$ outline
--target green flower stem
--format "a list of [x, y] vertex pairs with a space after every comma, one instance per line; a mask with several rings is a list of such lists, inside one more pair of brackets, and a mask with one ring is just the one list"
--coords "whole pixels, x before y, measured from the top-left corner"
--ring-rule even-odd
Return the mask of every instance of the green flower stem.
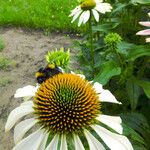
[[91, 66], [93, 70], [94, 73], [94, 52], [93, 41], [93, 37], [92, 24], [92, 15], [90, 10], [90, 14], [89, 25], [89, 34], [90, 46], [90, 50], [91, 62]]

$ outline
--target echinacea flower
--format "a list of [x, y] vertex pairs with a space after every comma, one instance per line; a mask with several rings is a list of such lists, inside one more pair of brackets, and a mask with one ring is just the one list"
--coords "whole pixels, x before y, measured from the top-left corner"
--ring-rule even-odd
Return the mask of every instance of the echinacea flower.
[[[143, 36], [147, 35], [150, 35], [150, 29], [144, 29], [146, 30], [142, 30], [136, 33], [136, 35], [145, 35]], [[146, 21], [144, 22], [140, 22], [138, 23], [144, 26], [149, 27], [150, 27], [150, 21]], [[146, 38], [146, 42], [150, 42], [150, 38]], [[148, 13], [149, 18], [150, 17], [150, 13]]]
[[[18, 90], [14, 97], [30, 97], [30, 100], [23, 102], [20, 106], [16, 108], [9, 114], [7, 122], [5, 128], [6, 131], [10, 130], [21, 118], [29, 114], [33, 115], [33, 117], [24, 120], [20, 122], [15, 126], [14, 133], [14, 138], [15, 146], [12, 150], [57, 150], [58, 147], [61, 150], [68, 150], [69, 145], [71, 140], [74, 146], [75, 150], [85, 150], [85, 142], [82, 141], [87, 141], [89, 150], [105, 150], [104, 144], [112, 150], [133, 150], [132, 146], [128, 139], [123, 134], [122, 119], [118, 116], [110, 116], [102, 114], [101, 109], [102, 102], [119, 103], [110, 91], [103, 89], [101, 84], [87, 81], [83, 75], [81, 76], [77, 74], [69, 73], [62, 73], [52, 77], [48, 79], [40, 85], [35, 87], [33, 86], [27, 86]], [[24, 136], [34, 125], [38, 125], [39, 127], [36, 131], [26, 137]], [[101, 140], [101, 141], [96, 137], [98, 136]], [[111, 131], [107, 130], [111, 128]]]
[[103, 0], [84, 0], [82, 1], [81, 1], [80, 5], [76, 7], [76, 8], [72, 10], [71, 15], [70, 13], [69, 17], [73, 17], [72, 21], [70, 22], [74, 22], [79, 16], [79, 20], [78, 25], [79, 26], [83, 23], [85, 24], [89, 19], [92, 14], [93, 14], [96, 21], [99, 22], [99, 13], [105, 14], [106, 12], [110, 12], [112, 8], [110, 4], [108, 3], [103, 3]]

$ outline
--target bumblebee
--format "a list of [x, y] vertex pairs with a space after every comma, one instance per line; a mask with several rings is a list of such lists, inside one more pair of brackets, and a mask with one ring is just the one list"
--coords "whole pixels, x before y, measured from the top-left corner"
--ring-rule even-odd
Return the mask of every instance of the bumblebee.
[[49, 64], [44, 68], [42, 66], [35, 74], [35, 76], [37, 80], [38, 83], [40, 84], [44, 82], [49, 78], [53, 77], [53, 76], [58, 74], [61, 73], [62, 73], [62, 71], [59, 67]]

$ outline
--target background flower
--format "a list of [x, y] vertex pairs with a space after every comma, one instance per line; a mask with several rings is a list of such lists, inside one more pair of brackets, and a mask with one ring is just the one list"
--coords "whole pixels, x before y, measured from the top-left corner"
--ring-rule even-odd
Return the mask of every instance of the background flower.
[[[136, 33], [136, 35], [150, 35], [150, 29], [145, 29], [147, 30], [142, 30]], [[144, 25], [142, 26], [150, 27], [150, 21], [146, 21], [144, 22], [139, 22], [139, 24]], [[150, 42], [150, 38], [146, 38], [146, 42]], [[148, 13], [148, 14], [150, 18], [150, 13]]]
[[72, 11], [70, 15], [68, 16], [73, 17], [72, 21], [70, 22], [74, 22], [79, 16], [79, 20], [78, 25], [79, 27], [83, 22], [84, 24], [88, 21], [92, 14], [93, 14], [94, 17], [97, 22], [99, 22], [99, 13], [105, 14], [106, 12], [110, 12], [112, 8], [110, 4], [108, 3], [103, 3], [103, 1], [101, 0], [85, 0], [81, 2], [79, 6], [78, 6], [74, 9]]

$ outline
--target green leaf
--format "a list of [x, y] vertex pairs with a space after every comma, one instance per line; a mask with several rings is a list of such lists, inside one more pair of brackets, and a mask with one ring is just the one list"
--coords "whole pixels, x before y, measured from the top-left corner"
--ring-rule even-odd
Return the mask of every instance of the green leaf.
[[109, 61], [103, 64], [101, 72], [95, 77], [94, 81], [99, 82], [103, 85], [107, 84], [108, 82], [111, 78], [112, 77], [120, 74], [121, 73], [121, 69], [116, 62], [112, 61]]
[[128, 52], [129, 50], [134, 48], [135, 46], [135, 44], [129, 43], [122, 41], [123, 42], [118, 42], [117, 45], [117, 52], [121, 53], [119, 54], [124, 54], [126, 57], [128, 54]]
[[127, 61], [133, 61], [138, 58], [144, 56], [150, 56], [150, 47], [145, 47], [147, 46], [139, 45], [141, 46], [136, 46], [130, 49], [129, 53], [128, 51]]
[[150, 56], [150, 47], [148, 46], [140, 45], [136, 45], [132, 43], [124, 42], [119, 42], [117, 45], [117, 51], [122, 54], [126, 57], [126, 61], [133, 61], [138, 58], [144, 56]]
[[119, 25], [119, 22], [110, 23], [108, 22], [106, 23], [105, 23], [95, 26], [92, 27], [93, 31], [95, 32], [100, 31], [98, 32], [103, 32], [107, 33], [111, 30], [115, 28]]
[[137, 83], [136, 85], [133, 78], [129, 78], [126, 83], [126, 88], [128, 96], [130, 101], [132, 111], [133, 110], [135, 110], [137, 106], [139, 95], [140, 97], [140, 88], [141, 87], [137, 86]]
[[133, 143], [132, 143], [134, 148], [135, 148], [135, 145], [137, 148], [138, 145], [134, 143], [138, 143], [139, 144], [142, 149], [143, 147], [143, 150], [145, 149], [146, 144], [144, 140], [140, 135], [141, 134], [139, 134], [130, 127], [131, 126], [126, 125], [126, 123], [122, 123], [123, 129], [123, 135], [127, 136], [131, 141], [133, 141]]
[[[124, 123], [136, 131], [142, 136], [145, 141], [145, 142], [149, 144], [150, 134], [150, 129], [147, 121], [143, 114], [139, 113], [124, 113], [126, 114], [121, 114], [121, 116], [123, 123]], [[147, 146], [149, 146], [148, 144]]]
[[135, 82], [140, 86], [141, 86], [145, 93], [148, 98], [150, 98], [150, 82], [148, 81], [135, 79]]
[[132, 0], [133, 5], [134, 4], [136, 3], [143, 4], [149, 4], [150, 2], [150, 0]]
[[114, 8], [112, 14], [119, 12], [125, 9], [125, 7], [126, 7], [130, 4], [128, 3], [122, 3], [124, 4], [120, 3], [117, 3], [115, 10]]

